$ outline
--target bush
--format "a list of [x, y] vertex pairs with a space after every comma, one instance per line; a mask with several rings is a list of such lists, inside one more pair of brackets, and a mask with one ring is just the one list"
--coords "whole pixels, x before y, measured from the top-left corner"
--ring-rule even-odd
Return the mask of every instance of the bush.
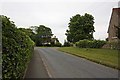
[[3, 48], [2, 55], [2, 60], [3, 58], [2, 67], [2, 78], [4, 79], [8, 78], [9, 79], [18, 78], [22, 78], [24, 74], [26, 68], [32, 56], [33, 51], [34, 47], [34, 42], [23, 32], [19, 30], [15, 27], [14, 23], [9, 20], [10, 19], [4, 16], [0, 16], [0, 17], [2, 20], [2, 44], [3, 42], [2, 50]]
[[110, 42], [106, 43], [109, 45], [109, 48], [114, 49], [120, 50], [120, 48], [119, 41], [112, 41], [114, 42]]
[[68, 42], [65, 41], [63, 46], [66, 47], [74, 46], [71, 44], [73, 43]]
[[100, 40], [80, 40], [80, 41], [75, 43], [76, 46], [80, 48], [101, 48], [105, 43], [106, 45], [106, 41]]
[[56, 42], [55, 46], [57, 47], [61, 47], [63, 45], [59, 42]]

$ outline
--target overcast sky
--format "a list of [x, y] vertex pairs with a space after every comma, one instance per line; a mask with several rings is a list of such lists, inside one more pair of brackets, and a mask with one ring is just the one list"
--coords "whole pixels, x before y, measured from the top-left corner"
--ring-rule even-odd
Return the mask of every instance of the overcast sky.
[[95, 0], [58, 0], [4, 0], [0, 1], [0, 14], [8, 16], [11, 20], [15, 22], [16, 26], [21, 27], [29, 28], [27, 27], [32, 26], [44, 25], [51, 28], [54, 35], [59, 39], [62, 44], [66, 38], [65, 33], [68, 28], [68, 24], [71, 17], [77, 14], [83, 15], [86, 13], [93, 15], [95, 20], [94, 19], [95, 23], [94, 25], [95, 29], [94, 38], [104, 40], [106, 37], [107, 39], [107, 32], [111, 15], [112, 11], [112, 8], [117, 8], [118, 6], [118, 1], [120, 0], [108, 0], [110, 1], [104, 0], [99, 0], [101, 1]]

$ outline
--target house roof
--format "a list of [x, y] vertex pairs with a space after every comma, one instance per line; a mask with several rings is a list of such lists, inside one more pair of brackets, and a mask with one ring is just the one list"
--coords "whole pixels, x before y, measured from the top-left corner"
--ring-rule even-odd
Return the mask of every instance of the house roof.
[[113, 7], [112, 12], [109, 24], [108, 33], [109, 31], [111, 22], [113, 14], [117, 14], [119, 18], [120, 16], [120, 8], [114, 8]]

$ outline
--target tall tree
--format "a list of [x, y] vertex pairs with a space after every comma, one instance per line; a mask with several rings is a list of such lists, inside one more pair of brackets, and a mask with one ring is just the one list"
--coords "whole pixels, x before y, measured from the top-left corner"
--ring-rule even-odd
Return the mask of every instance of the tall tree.
[[74, 43], [80, 40], [87, 39], [93, 39], [93, 32], [95, 32], [94, 28], [93, 24], [94, 26], [94, 17], [92, 15], [85, 13], [86, 14], [82, 16], [79, 14], [76, 15], [71, 18], [70, 17], [70, 22], [68, 28], [70, 29], [66, 30], [67, 41], [68, 40], [69, 42], [73, 42]]
[[38, 27], [36, 27], [35, 31], [36, 29], [36, 45], [41, 46], [39, 45], [49, 44], [51, 41], [51, 36], [53, 36], [52, 32], [50, 28], [43, 26], [45, 25], [41, 25]]

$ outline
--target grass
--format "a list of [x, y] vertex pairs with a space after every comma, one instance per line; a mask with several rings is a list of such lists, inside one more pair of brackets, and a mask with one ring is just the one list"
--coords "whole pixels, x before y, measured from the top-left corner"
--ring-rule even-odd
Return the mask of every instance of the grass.
[[120, 66], [118, 66], [118, 53], [119, 55], [118, 50], [104, 49], [97, 49], [89, 48], [85, 49], [87, 48], [82, 48], [68, 47], [62, 47], [58, 49], [58, 50], [69, 53], [70, 54], [72, 54], [80, 57], [85, 58], [89, 60], [94, 61], [94, 62], [102, 64], [107, 66], [110, 67], [118, 69], [120, 69]]

